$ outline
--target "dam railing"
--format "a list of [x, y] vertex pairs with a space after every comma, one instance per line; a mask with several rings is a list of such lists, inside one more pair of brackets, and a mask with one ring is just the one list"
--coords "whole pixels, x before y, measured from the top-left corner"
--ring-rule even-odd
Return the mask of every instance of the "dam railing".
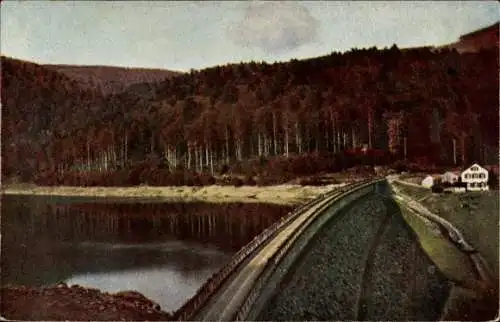
[[[323, 194], [318, 197], [303, 204], [287, 215], [281, 218], [259, 234], [251, 241], [239, 250], [232, 258], [229, 263], [207, 280], [194, 296], [175, 312], [173, 316], [175, 320], [189, 320], [193, 318], [195, 314], [202, 309], [214, 294], [234, 272], [238, 269], [240, 265], [268, 241], [273, 239], [276, 235], [306, 211], [311, 208], [320, 203], [326, 202], [328, 204], [327, 200], [337, 200], [339, 196], [345, 195], [359, 188], [377, 182], [381, 182], [380, 178], [375, 180], [371, 179], [363, 180], [333, 190]], [[250, 305], [258, 294], [252, 291], [242, 308], [238, 310], [237, 317], [243, 317], [244, 311], [249, 309]], [[282, 255], [287, 249], [277, 251], [277, 255]], [[324, 206], [319, 208], [324, 210]]]

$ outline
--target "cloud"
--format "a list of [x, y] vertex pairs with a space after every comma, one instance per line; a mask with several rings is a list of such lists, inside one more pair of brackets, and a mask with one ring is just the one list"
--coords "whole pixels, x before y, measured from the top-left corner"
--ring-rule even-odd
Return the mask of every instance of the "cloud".
[[229, 37], [235, 44], [249, 48], [256, 47], [263, 49], [267, 53], [272, 53], [277, 54], [303, 46], [316, 40], [319, 23], [310, 13], [307, 8], [302, 5], [298, 2], [290, 2], [282, 1], [278, 2], [271, 1], [267, 2], [251, 2], [246, 9], [244, 18], [234, 26], [229, 29]]

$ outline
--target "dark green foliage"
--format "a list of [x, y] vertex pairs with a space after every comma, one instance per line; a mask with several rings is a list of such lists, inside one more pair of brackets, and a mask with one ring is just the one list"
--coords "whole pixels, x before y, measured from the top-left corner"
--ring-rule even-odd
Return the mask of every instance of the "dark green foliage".
[[239, 187], [243, 185], [244, 184], [243, 180], [237, 177], [233, 177], [231, 180], [232, 185], [236, 187]]
[[431, 188], [431, 191], [434, 193], [442, 193], [444, 190], [444, 185], [440, 183], [436, 183], [438, 184], [434, 184]]

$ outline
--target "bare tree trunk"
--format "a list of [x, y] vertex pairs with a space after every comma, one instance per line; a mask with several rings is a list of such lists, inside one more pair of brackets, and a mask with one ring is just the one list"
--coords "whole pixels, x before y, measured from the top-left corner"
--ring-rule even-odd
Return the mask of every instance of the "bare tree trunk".
[[191, 169], [192, 156], [192, 152], [191, 149], [192, 149], [190, 144], [188, 144], [188, 150], [187, 167], [189, 169]]
[[460, 138], [461, 142], [461, 153], [462, 165], [465, 166], [466, 166], [466, 147], [465, 136], [463, 133]]
[[262, 151], [263, 151], [262, 147], [261, 136], [260, 132], [258, 132], [258, 156], [261, 157], [263, 153]]
[[454, 138], [452, 139], [453, 149], [453, 164], [456, 165], [457, 163], [457, 154], [456, 143], [456, 139]]
[[113, 165], [112, 160], [113, 160], [112, 153], [112, 146], [110, 146], [112, 145], [108, 146], [107, 150], [108, 160], [107, 158], [108, 162], [108, 168], [112, 169]]
[[368, 147], [371, 148], [373, 147], [373, 112], [370, 110], [368, 114], [368, 139], [369, 139], [368, 143]]
[[108, 169], [108, 153], [107, 148], [104, 152], [104, 168], [106, 172]]
[[356, 148], [357, 144], [356, 139], [355, 128], [353, 127], [351, 127], [352, 143], [352, 149]]
[[284, 146], [285, 154], [288, 159], [289, 155], [289, 136], [288, 127], [286, 124], [285, 129], [285, 139]]
[[268, 154], [268, 149], [267, 136], [268, 135], [264, 134], [263, 142], [264, 146], [264, 156], [266, 156], [267, 158]]
[[87, 141], [87, 171], [90, 171], [91, 169], [90, 151], [90, 144], [88, 140]]
[[276, 156], [278, 153], [277, 148], [277, 144], [276, 125], [276, 117], [275, 112], [272, 113], [273, 123], [273, 141], [274, 155]]
[[173, 158], [174, 168], [177, 168], [178, 164], [178, 159], [177, 146], [174, 146], [173, 149]]
[[165, 160], [164, 163], [168, 166], [169, 170], [171, 170], [173, 166], [173, 161], [174, 163], [173, 156], [172, 148], [171, 146], [167, 144], [163, 144], [163, 151], [162, 155]]
[[195, 171], [198, 171], [199, 167], [199, 161], [197, 145], [194, 145], [194, 164], [195, 162], [194, 167]]
[[206, 165], [209, 165], [209, 151], [208, 144], [205, 144], [205, 155]]
[[123, 138], [120, 143], [120, 155], [121, 155], [120, 159], [120, 163], [123, 168], [125, 165], [125, 139]]
[[113, 155], [113, 160], [114, 160], [113, 162], [115, 165], [118, 164], [117, 150], [117, 146], [116, 148], [115, 144], [113, 144], [113, 151], [112, 149]]
[[154, 148], [154, 132], [152, 131], [151, 130], [150, 146], [150, 153], [153, 154]]
[[254, 157], [255, 153], [254, 141], [254, 137], [253, 132], [250, 138], [249, 137], [250, 149], [250, 157]]
[[333, 140], [335, 148], [335, 152], [337, 153], [340, 152], [341, 148], [340, 133], [340, 128], [337, 121], [335, 119], [334, 121], [334, 125]]
[[212, 147], [210, 144], [210, 167], [212, 177], [214, 174], [214, 168], [213, 155], [214, 153], [212, 149]]
[[319, 148], [320, 138], [319, 131], [318, 129], [314, 132], [316, 132], [315, 138], [314, 142], [315, 140], [315, 152], [317, 153], [319, 152]]
[[242, 143], [240, 138], [236, 138], [236, 156], [238, 161], [241, 161], [242, 159]]
[[306, 125], [305, 128], [305, 137], [304, 144], [303, 149], [304, 147], [304, 152], [306, 153], [310, 152], [310, 131], [309, 126]]
[[407, 158], [407, 138], [406, 135], [403, 139], [404, 151], [404, 159], [406, 162]]
[[229, 149], [229, 135], [227, 125], [225, 128], [225, 135], [226, 151], [226, 163], [230, 164], [229, 163], [229, 156], [230, 158]]
[[325, 140], [325, 148], [328, 153], [330, 150], [330, 143], [329, 139], [330, 141], [329, 134], [329, 128], [328, 124], [325, 124], [325, 132], [324, 136]]
[[302, 139], [298, 122], [295, 123], [296, 145], [298, 154], [301, 154], [303, 149], [302, 148]]
[[199, 172], [202, 172], [203, 170], [203, 165], [204, 167], [203, 160], [203, 147], [200, 145], [198, 148], [198, 153], [200, 160], [199, 159], [200, 167]]
[[128, 132], [126, 132], [125, 135], [125, 163], [128, 164]]
[[103, 170], [103, 156], [101, 151], [99, 154], [98, 160], [99, 168], [99, 172], [102, 172]]
[[164, 145], [164, 156], [166, 160], [167, 165], [169, 169], [170, 171], [171, 169], [170, 154], [169, 147], [168, 145]]
[[484, 140], [485, 139], [481, 136], [480, 152], [480, 156], [481, 160], [480, 162], [486, 164], [486, 150]]

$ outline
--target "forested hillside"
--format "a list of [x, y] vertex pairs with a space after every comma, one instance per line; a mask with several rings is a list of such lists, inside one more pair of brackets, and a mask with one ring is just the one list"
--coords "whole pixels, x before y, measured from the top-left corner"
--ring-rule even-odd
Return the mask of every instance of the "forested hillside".
[[[357, 50], [304, 60], [270, 64], [253, 62], [215, 67], [180, 75], [157, 84], [143, 84], [131, 87], [127, 92], [105, 96], [83, 90], [63, 76], [36, 65], [3, 58], [2, 92], [3, 118], [3, 175], [24, 174], [25, 178], [37, 178], [39, 183], [92, 184], [167, 184], [173, 175], [190, 172], [244, 172], [249, 175], [268, 175], [310, 174], [316, 171], [336, 171], [358, 164], [380, 164], [399, 160], [424, 165], [467, 164], [472, 161], [496, 164], [498, 159], [498, 48], [471, 54], [461, 54], [448, 50], [433, 52], [426, 48], [402, 51], [395, 46], [384, 50], [371, 49]], [[43, 130], [56, 131], [53, 136], [34, 138], [34, 134], [44, 134]], [[360, 150], [364, 146], [369, 149], [365, 154]]]
[[89, 89], [96, 89], [102, 92], [104, 95], [123, 92], [131, 85], [141, 83], [152, 83], [162, 81], [166, 79], [180, 74], [180, 72], [158, 69], [136, 68], [130, 68], [107, 66], [86, 66], [64, 65], [43, 65], [48, 68], [61, 73], [77, 81], [82, 86]]
[[50, 166], [46, 163], [47, 155], [58, 155], [56, 147], [62, 138], [71, 136], [73, 132], [77, 132], [84, 129], [85, 124], [82, 120], [99, 118], [101, 114], [100, 109], [103, 105], [104, 98], [95, 91], [84, 90], [74, 80], [36, 64], [9, 58], [1, 57], [1, 70], [2, 136], [2, 172], [4, 176], [18, 175], [22, 174], [25, 180], [30, 180], [35, 170]]

